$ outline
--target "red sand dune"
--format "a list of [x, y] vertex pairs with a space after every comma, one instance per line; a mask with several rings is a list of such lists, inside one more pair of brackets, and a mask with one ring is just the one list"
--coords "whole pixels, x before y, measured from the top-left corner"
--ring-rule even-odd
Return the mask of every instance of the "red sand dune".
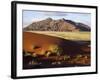
[[[29, 52], [34, 52], [32, 53], [36, 52], [35, 53], [40, 55], [44, 55], [44, 54], [50, 45], [55, 44], [60, 45], [58, 46], [62, 47], [63, 51], [64, 54], [68, 54], [72, 55], [77, 54], [84, 53], [84, 50], [81, 49], [82, 45], [80, 45], [74, 41], [67, 40], [60, 38], [49, 36], [41, 34], [34, 33], [28, 32], [23, 32], [23, 50]], [[37, 47], [34, 51], [33, 47], [35, 44], [38, 48]]]

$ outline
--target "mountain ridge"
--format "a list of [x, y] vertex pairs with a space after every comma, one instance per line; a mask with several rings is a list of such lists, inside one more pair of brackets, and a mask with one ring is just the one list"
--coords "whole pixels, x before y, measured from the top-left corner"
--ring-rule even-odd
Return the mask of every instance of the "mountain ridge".
[[34, 22], [28, 26], [24, 28], [24, 31], [72, 31], [70, 32], [77, 31], [90, 31], [91, 30], [89, 26], [85, 24], [77, 22], [71, 21], [73, 20], [69, 20], [63, 19], [65, 18], [55, 20], [51, 18], [47, 18], [45, 19], [40, 21]]

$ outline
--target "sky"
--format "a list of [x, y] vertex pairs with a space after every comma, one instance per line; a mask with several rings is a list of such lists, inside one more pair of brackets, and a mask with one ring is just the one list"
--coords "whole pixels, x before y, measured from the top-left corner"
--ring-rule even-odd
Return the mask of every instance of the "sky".
[[25, 27], [32, 23], [33, 22], [35, 22], [46, 19], [46, 18], [50, 18], [55, 19], [55, 20], [64, 18], [64, 19], [68, 20], [72, 20], [76, 22], [80, 22], [85, 24], [89, 26], [91, 26], [91, 14], [89, 13], [83, 13], [69, 12], [58, 12], [44, 11], [40, 11], [28, 10], [24, 10], [23, 13], [23, 19], [22, 23], [23, 21], [22, 25], [23, 23], [23, 27]]

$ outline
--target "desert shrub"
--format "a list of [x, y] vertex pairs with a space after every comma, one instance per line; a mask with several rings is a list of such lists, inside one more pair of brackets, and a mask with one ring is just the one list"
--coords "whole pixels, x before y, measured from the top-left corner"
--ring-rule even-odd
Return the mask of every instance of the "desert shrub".
[[24, 51], [24, 56], [31, 56], [31, 53]]
[[53, 44], [49, 46], [49, 52], [50, 50], [52, 54], [53, 53], [57, 55], [58, 56], [60, 56], [61, 55], [63, 50], [62, 49], [59, 45]]
[[51, 53], [51, 51], [46, 51], [45, 56], [48, 57], [49, 57], [49, 56]]
[[66, 60], [70, 59], [70, 56], [69, 55], [65, 55], [64, 58], [64, 60]]
[[34, 53], [33, 52], [32, 57], [37, 57], [37, 55], [38, 54]]
[[82, 56], [83, 55], [80, 54], [76, 55], [76, 58], [81, 58]]

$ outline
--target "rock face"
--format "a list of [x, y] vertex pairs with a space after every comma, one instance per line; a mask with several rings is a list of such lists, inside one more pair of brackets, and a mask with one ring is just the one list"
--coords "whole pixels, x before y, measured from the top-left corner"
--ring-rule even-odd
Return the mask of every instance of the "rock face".
[[52, 18], [48, 18], [46, 19], [41, 21], [35, 22], [34, 22], [28, 26], [24, 28], [24, 31], [90, 31], [90, 27], [89, 26], [82, 23], [77, 23], [73, 21], [69, 20], [65, 20], [63, 17], [63, 19], [53, 20]]

